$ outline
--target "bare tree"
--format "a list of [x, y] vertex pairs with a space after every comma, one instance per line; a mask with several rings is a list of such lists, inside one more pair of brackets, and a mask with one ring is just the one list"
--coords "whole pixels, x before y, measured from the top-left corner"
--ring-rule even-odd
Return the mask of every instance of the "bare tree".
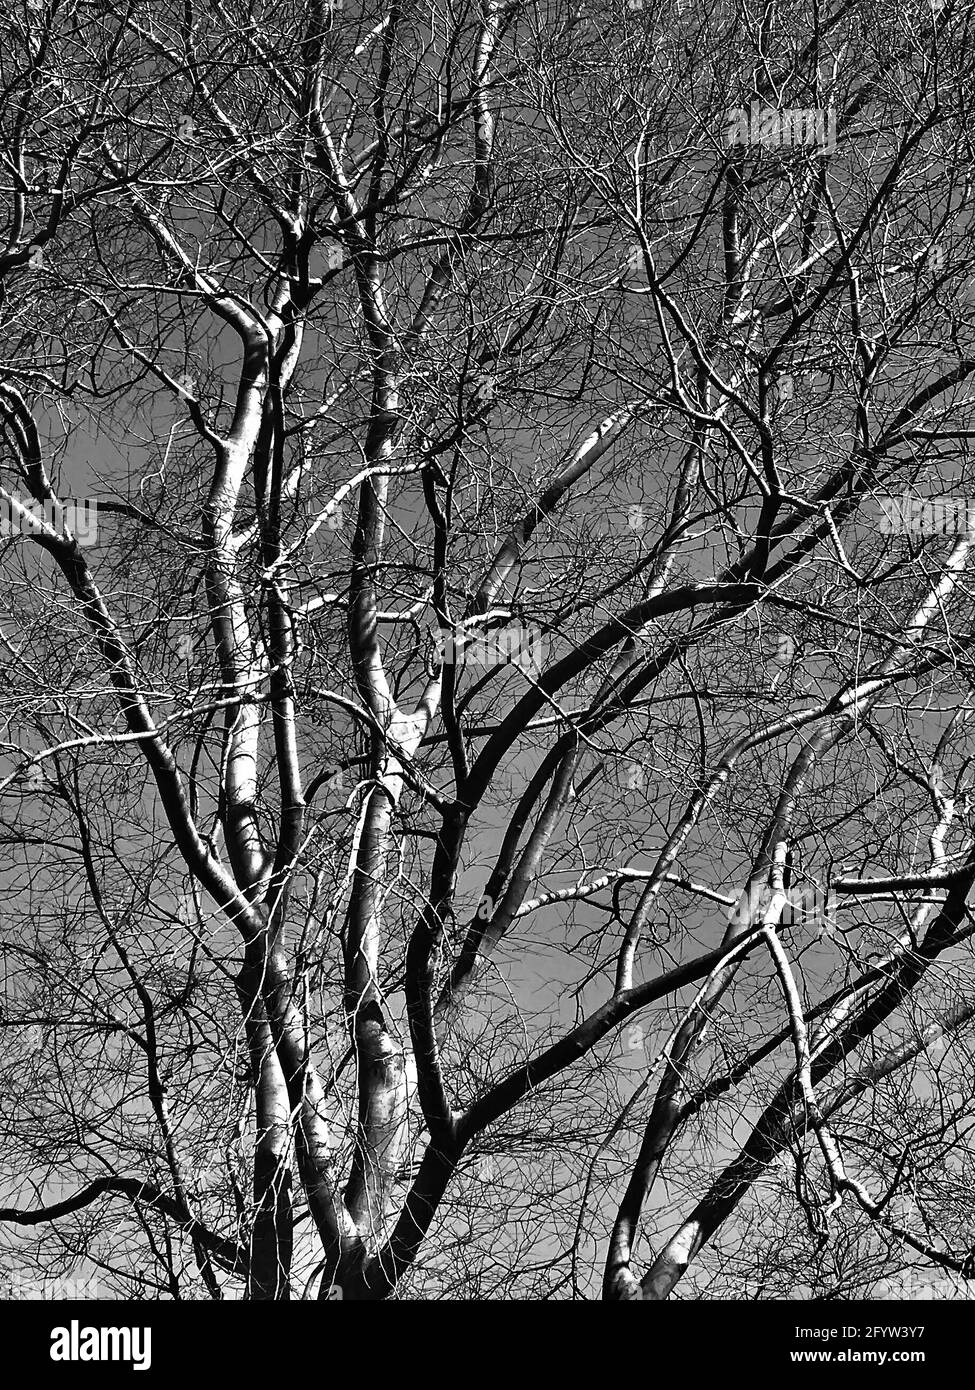
[[968, 497], [975, 335], [972, 293], [972, 16], [962, 4], [800, 6], [616, 2], [559, 10], [531, 3], [248, 6], [32, 0], [8, 18], [3, 71], [3, 573], [3, 1228], [9, 1258], [34, 1281], [93, 1270], [112, 1292], [141, 1297], [467, 1298], [870, 1297], [931, 1277], [961, 1289], [972, 1272], [972, 1030], [971, 579]]

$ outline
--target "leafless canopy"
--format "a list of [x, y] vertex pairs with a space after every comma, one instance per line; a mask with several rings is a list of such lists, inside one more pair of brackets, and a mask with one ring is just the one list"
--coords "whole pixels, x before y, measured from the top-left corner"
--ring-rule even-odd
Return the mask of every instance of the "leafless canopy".
[[12, 0], [1, 45], [0, 709], [2, 1245], [19, 1282], [96, 1277], [103, 1293], [150, 1298], [459, 1298], [876, 1297], [932, 1282], [949, 1295], [972, 1274], [975, 805], [971, 799], [975, 331], [973, 11], [959, 0], [546, 2], [317, 0]]

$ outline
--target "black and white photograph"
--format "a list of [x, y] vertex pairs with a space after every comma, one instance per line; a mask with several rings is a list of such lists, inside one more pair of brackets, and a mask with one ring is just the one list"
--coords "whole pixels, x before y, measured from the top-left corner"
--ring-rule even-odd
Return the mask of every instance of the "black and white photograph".
[[[222, 1375], [253, 1370], [262, 1346], [288, 1371], [316, 1368], [315, 1341], [354, 1342], [366, 1357], [372, 1320], [350, 1304], [452, 1304], [423, 1333], [429, 1349], [467, 1304], [666, 1302], [643, 1326], [681, 1340], [682, 1372], [801, 1364], [950, 1365], [975, 1291], [975, 4], [971, 0], [9, 0], [0, 19], [0, 1329], [44, 1376], [157, 1373], [193, 1365], [195, 1338], [222, 1343]], [[514, 1355], [505, 1320], [477, 1333], [489, 1356]], [[375, 1355], [397, 1354], [398, 1314], [384, 1311]], [[216, 1342], [199, 1357], [202, 1384], [218, 1374]]]

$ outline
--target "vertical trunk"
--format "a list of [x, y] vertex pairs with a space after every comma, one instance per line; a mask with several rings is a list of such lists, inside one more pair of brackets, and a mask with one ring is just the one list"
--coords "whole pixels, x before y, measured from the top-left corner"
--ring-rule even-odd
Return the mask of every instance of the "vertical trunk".
[[254, 1084], [257, 1132], [253, 1177], [254, 1210], [252, 1224], [248, 1297], [258, 1301], [289, 1299], [293, 1243], [293, 1206], [290, 1155], [290, 1107], [284, 1074], [276, 1052], [261, 993], [263, 961], [251, 950], [237, 982]]
[[357, 1146], [346, 1196], [347, 1205], [368, 1246], [373, 1252], [382, 1238], [390, 1185], [401, 1158], [406, 1110], [406, 1061], [402, 1046], [389, 1032], [377, 980], [384, 886], [387, 880], [392, 799], [398, 790], [384, 783], [371, 791], [363, 813], [360, 844], [350, 904], [346, 975], [346, 1011], [350, 1020], [357, 1060], [359, 1104]]

